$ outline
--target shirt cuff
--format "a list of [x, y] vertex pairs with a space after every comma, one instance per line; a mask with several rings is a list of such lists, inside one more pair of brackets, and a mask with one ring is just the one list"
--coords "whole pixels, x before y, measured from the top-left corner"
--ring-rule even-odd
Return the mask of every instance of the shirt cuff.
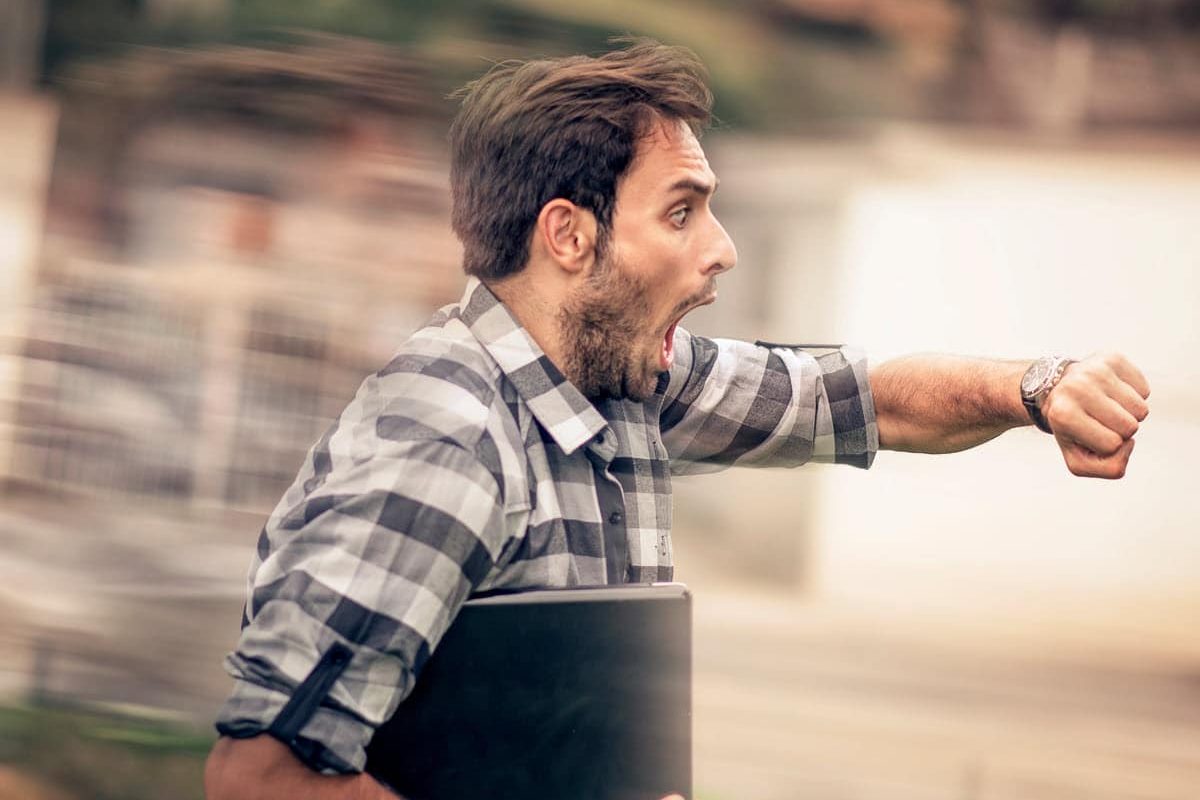
[[836, 349], [820, 352], [811, 352], [820, 370], [825, 402], [818, 416], [816, 439], [814, 443], [814, 460], [851, 465], [865, 469], [870, 467], [879, 448], [878, 432], [873, 395], [870, 388], [867, 359], [863, 351], [856, 347], [842, 346]]
[[[339, 774], [361, 772], [366, 764], [366, 747], [374, 733], [374, 727], [344, 711], [323, 704], [316, 709], [292, 742], [285, 742], [308, 767], [324, 774]], [[221, 735], [237, 738], [248, 738], [267, 732], [291, 697], [288, 693], [266, 687], [242, 678], [235, 678], [233, 691], [217, 714], [216, 729]]]

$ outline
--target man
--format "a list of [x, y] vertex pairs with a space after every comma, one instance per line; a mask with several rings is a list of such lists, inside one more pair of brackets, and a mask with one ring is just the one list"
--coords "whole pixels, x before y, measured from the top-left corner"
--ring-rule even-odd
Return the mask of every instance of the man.
[[1031, 421], [1052, 432], [1069, 469], [1080, 476], [1122, 477], [1147, 407], [1148, 385], [1137, 369], [1120, 356], [1011, 362], [917, 355], [867, 370], [864, 360], [848, 349], [819, 351], [698, 338], [678, 326], [686, 312], [716, 299], [716, 278], [736, 264], [736, 248], [709, 208], [717, 182], [697, 138], [709, 119], [711, 99], [701, 64], [688, 52], [644, 41], [605, 56], [502, 65], [469, 87], [452, 131], [453, 222], [471, 279], [461, 303], [444, 309], [403, 345], [390, 365], [366, 380], [338, 422], [313, 448], [299, 476], [265, 525], [252, 571], [242, 638], [227, 663], [236, 685], [217, 722], [221, 734], [205, 774], [209, 798], [383, 798], [391, 795], [361, 771], [372, 730], [392, 714], [463, 602], [476, 591], [666, 580], [672, 578], [670, 475], [729, 466], [791, 466], [814, 460], [869, 466], [878, 447], [932, 453], [964, 450]]

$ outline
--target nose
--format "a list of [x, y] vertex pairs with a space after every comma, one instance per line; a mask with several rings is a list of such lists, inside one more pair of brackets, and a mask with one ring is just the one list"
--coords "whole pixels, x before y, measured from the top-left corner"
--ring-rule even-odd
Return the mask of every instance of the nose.
[[719, 221], [715, 216], [712, 218], [714, 227], [713, 250], [706, 273], [710, 278], [733, 269], [737, 262], [737, 250], [731, 238]]

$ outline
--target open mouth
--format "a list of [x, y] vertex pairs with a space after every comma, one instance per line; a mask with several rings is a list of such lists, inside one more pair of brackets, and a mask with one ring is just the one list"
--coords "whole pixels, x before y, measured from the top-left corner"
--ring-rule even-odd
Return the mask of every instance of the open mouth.
[[696, 308], [713, 303], [717, 297], [716, 291], [714, 290], [698, 302], [689, 303], [682, 312], [677, 315], [673, 322], [667, 327], [661, 343], [660, 360], [659, 366], [664, 371], [669, 370], [674, 361], [674, 342], [676, 329], [682, 318]]
[[674, 357], [674, 337], [679, 319], [670, 324], [664, 336], [662, 343], [662, 350], [660, 356], [660, 366], [663, 371], [668, 370], [673, 363]]

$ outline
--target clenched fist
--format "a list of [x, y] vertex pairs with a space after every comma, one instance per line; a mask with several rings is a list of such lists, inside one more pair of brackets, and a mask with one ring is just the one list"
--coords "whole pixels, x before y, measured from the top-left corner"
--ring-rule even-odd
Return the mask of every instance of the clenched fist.
[[1134, 437], [1149, 411], [1147, 401], [1151, 390], [1144, 375], [1122, 355], [1101, 353], [1070, 365], [1044, 402], [1042, 412], [1055, 437], [1069, 470], [1077, 476], [1116, 479], [1123, 477], [1135, 443]]

